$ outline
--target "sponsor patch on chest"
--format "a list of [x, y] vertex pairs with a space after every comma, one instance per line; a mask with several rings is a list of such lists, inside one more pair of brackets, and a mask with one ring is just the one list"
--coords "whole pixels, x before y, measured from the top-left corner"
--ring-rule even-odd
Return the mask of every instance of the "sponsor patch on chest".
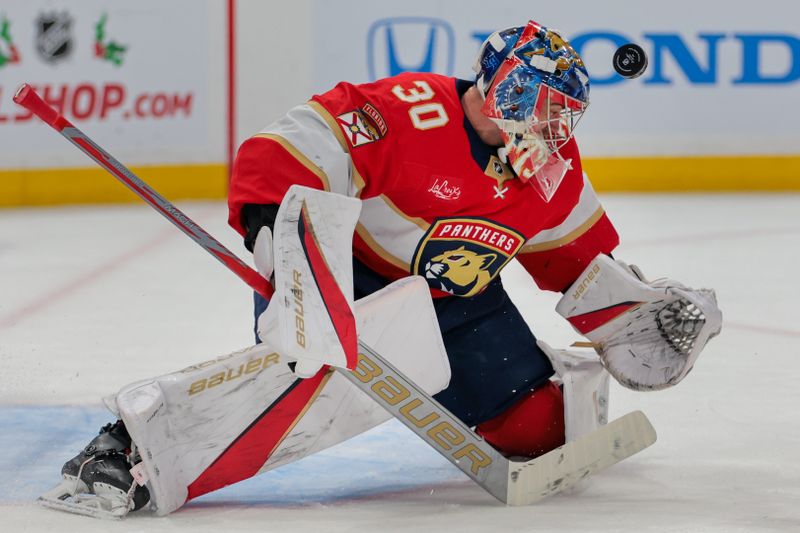
[[422, 275], [432, 288], [458, 296], [468, 297], [479, 293], [519, 251], [525, 240], [524, 236], [515, 230], [491, 221], [479, 218], [448, 218], [436, 220], [423, 237], [417, 247], [412, 262], [412, 274]]
[[454, 201], [460, 199], [462, 192], [462, 181], [455, 178], [443, 176], [434, 176], [431, 184], [427, 191], [433, 195], [437, 199], [448, 201]]

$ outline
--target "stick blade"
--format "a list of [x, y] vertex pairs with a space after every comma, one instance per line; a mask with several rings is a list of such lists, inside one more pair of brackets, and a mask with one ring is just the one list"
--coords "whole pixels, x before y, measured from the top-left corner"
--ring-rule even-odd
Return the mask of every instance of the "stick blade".
[[642, 411], [635, 411], [625, 415], [594, 431], [562, 446], [542, 456], [527, 462], [509, 462], [509, 469], [507, 499], [506, 503], [513, 506], [528, 505], [569, 488], [585, 478], [625, 459], [652, 445], [657, 439], [655, 430]]

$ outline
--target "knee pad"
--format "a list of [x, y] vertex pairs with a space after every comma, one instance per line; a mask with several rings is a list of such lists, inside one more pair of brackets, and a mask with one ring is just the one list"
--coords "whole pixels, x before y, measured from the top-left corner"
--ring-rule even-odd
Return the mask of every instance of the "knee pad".
[[596, 430], [599, 426], [607, 423], [608, 415], [609, 380], [610, 375], [605, 369], [596, 354], [588, 349], [585, 354], [578, 351], [556, 350], [540, 340], [536, 342], [549, 358], [556, 372], [555, 381], [561, 384], [564, 400], [565, 434], [568, 442]]
[[532, 458], [543, 454], [564, 444], [565, 440], [564, 411], [564, 401], [561, 390], [554, 382], [547, 382], [520, 400], [500, 415], [477, 426], [476, 432], [494, 447], [507, 456], [520, 456]]

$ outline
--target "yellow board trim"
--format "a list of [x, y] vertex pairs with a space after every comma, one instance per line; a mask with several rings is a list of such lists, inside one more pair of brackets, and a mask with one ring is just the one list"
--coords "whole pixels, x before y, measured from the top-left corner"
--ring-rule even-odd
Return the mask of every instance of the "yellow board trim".
[[[584, 158], [582, 163], [590, 178], [594, 189], [600, 192], [703, 192], [800, 191], [800, 155], [777, 155], [773, 156], [712, 156], [678, 157]], [[72, 204], [123, 203], [136, 202], [138, 198], [99, 167], [80, 168], [28, 169], [0, 169], [0, 207], [40, 206]], [[130, 169], [168, 199], [223, 199], [227, 196], [228, 176], [227, 165], [220, 163], [202, 164], [158, 165], [136, 166]], [[356, 187], [363, 187], [363, 179], [355, 174]]]
[[[0, 207], [41, 206], [73, 204], [124, 203], [141, 201], [138, 197], [105, 170], [99, 167], [84, 168], [18, 169], [0, 170]], [[224, 163], [209, 164], [142, 166], [131, 167], [132, 172], [169, 200], [187, 199], [223, 199], [227, 196], [228, 184], [228, 168]]]
[[597, 158], [586, 157], [582, 161], [583, 168], [589, 176], [594, 189], [601, 192], [714, 192], [759, 191], [800, 191], [800, 155], [760, 156], [708, 156]]

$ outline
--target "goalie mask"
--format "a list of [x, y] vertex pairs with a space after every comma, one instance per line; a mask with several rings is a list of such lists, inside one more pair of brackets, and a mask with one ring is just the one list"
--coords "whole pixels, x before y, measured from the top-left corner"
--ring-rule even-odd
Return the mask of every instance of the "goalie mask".
[[509, 164], [520, 179], [531, 184], [546, 202], [550, 201], [570, 167], [571, 159], [564, 160], [558, 150], [568, 142], [579, 120], [589, 103], [589, 77], [582, 60], [569, 43], [556, 32], [531, 21], [525, 26], [495, 32], [483, 44], [474, 68], [477, 73], [476, 84], [485, 100], [481, 110], [501, 129], [504, 147], [499, 149], [500, 158]]

